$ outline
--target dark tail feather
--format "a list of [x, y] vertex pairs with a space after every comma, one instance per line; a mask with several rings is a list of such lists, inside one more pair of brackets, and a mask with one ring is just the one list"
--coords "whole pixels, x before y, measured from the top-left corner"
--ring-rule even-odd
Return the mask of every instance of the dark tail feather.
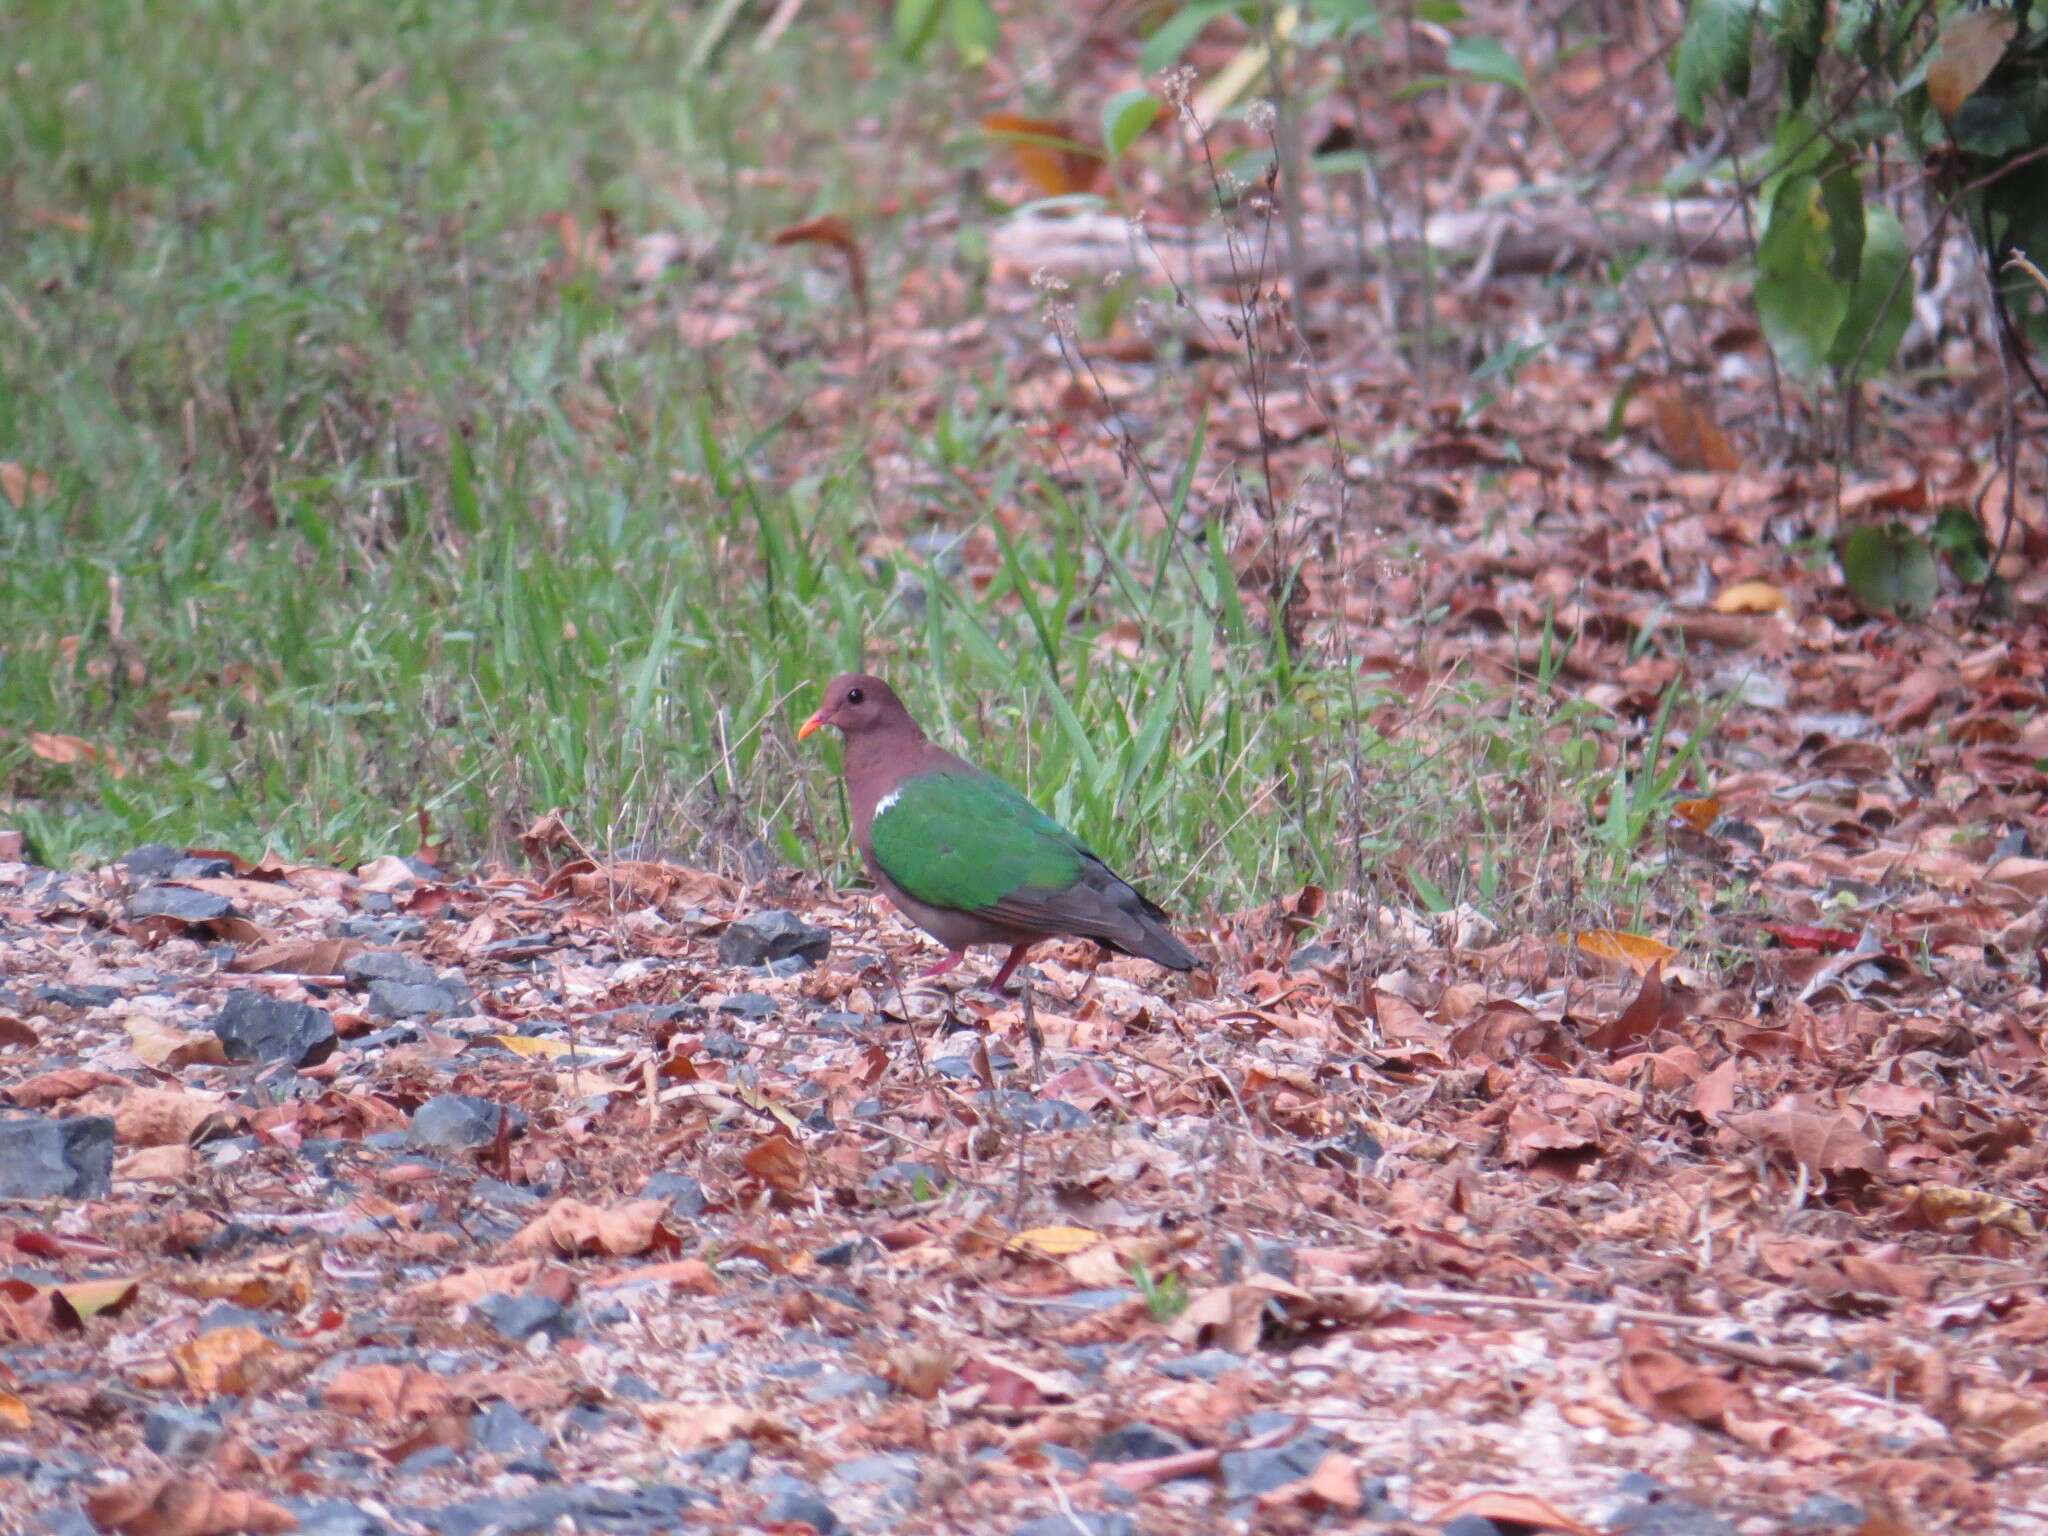
[[1127, 952], [1177, 971], [1189, 971], [1202, 963], [1166, 926], [1167, 914], [1154, 903], [1139, 894], [1140, 912], [1132, 914], [1137, 935], [1137, 942], [1127, 942], [1120, 946]]

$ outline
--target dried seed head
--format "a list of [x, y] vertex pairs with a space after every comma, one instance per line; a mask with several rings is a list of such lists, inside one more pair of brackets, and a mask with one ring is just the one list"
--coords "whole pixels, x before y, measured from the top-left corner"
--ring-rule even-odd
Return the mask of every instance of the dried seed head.
[[1177, 113], [1185, 113], [1188, 107], [1191, 90], [1197, 78], [1197, 72], [1192, 66], [1180, 65], [1164, 72], [1160, 78], [1160, 86], [1162, 94], [1169, 107]]
[[1032, 288], [1045, 294], [1062, 294], [1068, 291], [1069, 285], [1065, 279], [1043, 268], [1034, 270], [1030, 280]]
[[1251, 103], [1246, 110], [1245, 119], [1248, 125], [1256, 132], [1270, 135], [1274, 130], [1277, 123], [1277, 109], [1271, 100], [1262, 98]]

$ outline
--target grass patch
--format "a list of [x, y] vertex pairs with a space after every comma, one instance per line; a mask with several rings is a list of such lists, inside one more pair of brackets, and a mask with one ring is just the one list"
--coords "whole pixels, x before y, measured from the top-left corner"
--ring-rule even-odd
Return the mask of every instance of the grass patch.
[[[1528, 831], [1493, 785], [1536, 763], [1569, 794], [1603, 768], [1600, 752], [1549, 748], [1611, 727], [1466, 692], [1395, 733], [1374, 727], [1410, 701], [1335, 661], [1293, 654], [1244, 612], [1219, 539], [1167, 532], [1132, 487], [1072, 488], [1009, 416], [999, 375], [916, 388], [837, 373], [828, 342], [848, 324], [834, 295], [811, 296], [799, 261], [765, 262], [758, 237], [858, 184], [870, 204], [919, 175], [892, 144], [924, 142], [957, 156], [946, 82], [899, 70], [849, 71], [818, 33], [797, 30], [766, 55], [730, 43], [701, 65], [692, 26], [660, 8], [196, 3], [177, 12], [112, 0], [89, 10], [30, 3], [0, 25], [14, 66], [0, 127], [23, 152], [1, 189], [0, 455], [48, 479], [21, 507], [0, 503], [0, 808], [46, 862], [104, 858], [147, 838], [352, 861], [408, 845], [419, 813], [471, 857], [503, 853], [530, 816], [555, 805], [603, 843], [647, 838], [705, 859], [757, 838], [789, 861], [851, 873], [829, 751], [797, 753], [791, 732], [827, 676], [857, 664], [894, 675], [929, 728], [1013, 780], [1179, 909], [1263, 900], [1308, 881], [1375, 885], [1412, 864], [1450, 897], [1512, 907], [1537, 879], [1505, 856]], [[560, 213], [580, 231], [677, 229], [703, 247], [689, 271], [642, 290], [565, 261]], [[717, 349], [678, 345], [677, 315], [737, 282], [751, 284], [754, 330]], [[994, 543], [974, 582], [940, 540], [882, 540], [907, 473], [932, 530]], [[955, 260], [882, 220], [864, 236], [890, 279]], [[72, 734], [106, 755], [98, 766], [39, 757], [29, 732]]]

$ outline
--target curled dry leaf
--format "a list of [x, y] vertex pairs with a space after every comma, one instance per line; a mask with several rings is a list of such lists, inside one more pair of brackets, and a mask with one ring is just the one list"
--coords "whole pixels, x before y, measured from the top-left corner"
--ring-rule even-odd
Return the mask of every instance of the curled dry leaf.
[[46, 473], [30, 469], [17, 460], [0, 461], [0, 493], [16, 510], [26, 506], [30, 500], [45, 500], [52, 492], [54, 484]]
[[1784, 1109], [1722, 1115], [1721, 1123], [1743, 1136], [1787, 1156], [1814, 1176], [1853, 1171], [1880, 1177], [1886, 1168], [1883, 1150], [1850, 1116]]
[[1106, 166], [1102, 155], [1079, 141], [1065, 123], [1001, 111], [985, 116], [980, 123], [984, 133], [1009, 149], [1019, 171], [1042, 197], [1061, 197], [1092, 191]]
[[798, 1437], [787, 1422], [763, 1411], [731, 1403], [688, 1404], [671, 1402], [648, 1405], [640, 1410], [642, 1419], [670, 1450], [693, 1451], [743, 1438], [756, 1442], [791, 1444]]
[[132, 1146], [193, 1145], [204, 1131], [223, 1127], [240, 1119], [239, 1114], [228, 1108], [222, 1096], [190, 1090], [160, 1089], [133, 1089], [120, 1103], [114, 1113], [116, 1139], [120, 1144]]
[[281, 1353], [280, 1346], [259, 1330], [244, 1326], [233, 1326], [210, 1331], [171, 1350], [172, 1360], [189, 1391], [200, 1397], [247, 1393], [268, 1379], [267, 1363]]
[[27, 1108], [42, 1108], [81, 1097], [101, 1087], [128, 1088], [128, 1081], [113, 1074], [81, 1068], [65, 1068], [39, 1074], [5, 1090], [5, 1097], [14, 1105]]
[[1312, 1511], [1334, 1511], [1354, 1515], [1363, 1505], [1363, 1496], [1356, 1462], [1349, 1456], [1333, 1452], [1324, 1455], [1310, 1476], [1261, 1493], [1257, 1498], [1258, 1507], [1268, 1510], [1289, 1507]]
[[295, 1311], [311, 1303], [314, 1281], [311, 1250], [303, 1248], [286, 1253], [258, 1256], [253, 1262], [172, 1279], [172, 1287], [185, 1294], [206, 1299], [223, 1299], [250, 1309], [272, 1308]]
[[1789, 598], [1783, 589], [1765, 581], [1746, 581], [1730, 585], [1717, 594], [1712, 605], [1715, 611], [1722, 614], [1741, 613], [1769, 614], [1784, 611], [1789, 605]]
[[747, 1171], [763, 1183], [785, 1194], [793, 1194], [803, 1189], [808, 1177], [808, 1162], [804, 1149], [788, 1136], [779, 1132], [760, 1141], [745, 1155], [743, 1162]]
[[124, 1536], [267, 1536], [297, 1530], [296, 1518], [281, 1506], [252, 1493], [221, 1487], [206, 1478], [180, 1475], [161, 1479], [141, 1480], [95, 1491], [87, 1497], [86, 1508], [94, 1524], [102, 1531]]
[[122, 1021], [129, 1038], [130, 1048], [137, 1058], [149, 1065], [175, 1071], [194, 1065], [225, 1065], [226, 1057], [219, 1037], [211, 1033], [197, 1034], [178, 1029], [149, 1014], [135, 1012]]
[[1433, 1523], [1442, 1526], [1462, 1517], [1489, 1520], [1499, 1525], [1527, 1527], [1537, 1532], [1561, 1532], [1568, 1536], [1601, 1536], [1598, 1531], [1559, 1510], [1547, 1500], [1537, 1495], [1503, 1490], [1487, 1490], [1459, 1499], [1437, 1511], [1431, 1518]]
[[1632, 1405], [1658, 1417], [1718, 1427], [1730, 1403], [1736, 1399], [1737, 1389], [1726, 1379], [1695, 1366], [1661, 1346], [1660, 1335], [1648, 1328], [1624, 1328], [1618, 1385], [1622, 1396]]
[[952, 1375], [958, 1363], [955, 1351], [944, 1347], [904, 1346], [887, 1352], [879, 1363], [879, 1373], [905, 1394], [928, 1401], [936, 1398]]
[[1006, 1246], [1015, 1251], [1053, 1258], [1059, 1258], [1078, 1253], [1095, 1245], [1100, 1239], [1100, 1235], [1089, 1229], [1067, 1226], [1053, 1226], [1030, 1229], [1016, 1234]]
[[111, 777], [118, 780], [126, 777], [126, 767], [110, 749], [102, 748], [73, 735], [32, 732], [27, 739], [32, 755], [57, 764], [103, 764]]
[[507, 1264], [471, 1267], [411, 1287], [400, 1293], [399, 1301], [408, 1307], [470, 1305], [490, 1294], [518, 1294], [534, 1283], [543, 1268], [540, 1259], [526, 1259]]
[[85, 1319], [98, 1315], [116, 1316], [127, 1310], [139, 1293], [139, 1282], [131, 1277], [70, 1282], [49, 1287], [48, 1292], [52, 1314], [60, 1326], [72, 1331], [82, 1328]]
[[565, 1199], [557, 1201], [511, 1238], [511, 1247], [523, 1252], [557, 1253], [566, 1256], [593, 1254], [621, 1257], [657, 1250], [673, 1253], [680, 1249], [680, 1240], [661, 1223], [668, 1209], [667, 1202], [657, 1199], [632, 1201], [609, 1209]]
[[118, 1158], [113, 1166], [113, 1178], [126, 1182], [174, 1182], [190, 1178], [199, 1166], [198, 1154], [189, 1146], [181, 1144], [146, 1147]]
[[233, 973], [275, 973], [317, 975], [337, 975], [347, 960], [362, 952], [365, 947], [361, 940], [352, 938], [323, 938], [285, 941], [264, 945], [237, 957], [227, 968]]
[[1703, 401], [1697, 399], [1680, 383], [1668, 380], [1645, 392], [1651, 415], [1651, 434], [1658, 449], [1676, 468], [1734, 474], [1743, 467], [1740, 453]]
[[1612, 930], [1592, 930], [1575, 933], [1576, 946], [1589, 955], [1627, 965], [1639, 974], [1647, 972], [1652, 965], [1666, 964], [1677, 958], [1678, 951], [1658, 940], [1642, 935]]
[[638, 1267], [592, 1282], [593, 1288], [603, 1289], [633, 1285], [659, 1285], [685, 1294], [716, 1295], [721, 1290], [715, 1271], [703, 1260], [693, 1258]]
[[331, 1411], [385, 1425], [446, 1412], [454, 1403], [454, 1395], [446, 1378], [418, 1368], [386, 1363], [350, 1367], [336, 1375], [328, 1384], [323, 1395], [324, 1405]]

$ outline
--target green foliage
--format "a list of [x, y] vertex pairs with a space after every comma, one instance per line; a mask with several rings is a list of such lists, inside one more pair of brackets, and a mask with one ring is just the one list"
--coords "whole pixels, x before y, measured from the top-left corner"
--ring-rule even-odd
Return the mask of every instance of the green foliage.
[[1929, 537], [1930, 549], [1947, 558], [1959, 579], [1968, 585], [1981, 585], [1992, 575], [1992, 547], [1986, 531], [1978, 518], [1966, 508], [1951, 505], [1941, 509]]
[[[2048, 66], [2048, 30], [2024, 33], [2014, 10], [1942, 0], [1928, 7], [1886, 6], [1874, 0], [1693, 0], [1673, 65], [1677, 103], [1690, 122], [1703, 128], [1713, 98], [1748, 96], [1754, 55], [1761, 45], [1783, 64], [1784, 105], [1764, 182], [1755, 304], [1779, 362], [1809, 378], [1829, 368], [1849, 384], [1871, 377], [1889, 364], [1910, 316], [1912, 260], [1898, 219], [1886, 208], [1869, 207], [1858, 165], [1899, 145], [1926, 157], [1933, 182], [1960, 196], [1969, 227], [1999, 261], [2013, 250], [2048, 248]], [[2040, 311], [2044, 296], [2015, 276], [2001, 290], [2013, 308]], [[1845, 86], [1830, 93], [1815, 88], [1832, 64]]]
[[1840, 557], [1849, 592], [1866, 612], [1903, 617], [1916, 617], [1931, 611], [1938, 589], [1938, 575], [1929, 543], [1906, 524], [1895, 522], [1884, 524], [1863, 524], [1848, 531], [1841, 544]]
[[1102, 139], [1108, 158], [1113, 161], [1125, 153], [1157, 118], [1164, 106], [1152, 92], [1142, 87], [1135, 87], [1114, 94], [1105, 102], [1101, 115]]
[[919, 63], [943, 31], [960, 63], [974, 68], [988, 64], [1000, 41], [1000, 22], [989, 0], [896, 0], [891, 15], [891, 41], [896, 52], [906, 63]]
[[1752, 41], [1757, 0], [1693, 0], [1673, 65], [1675, 87], [1680, 111], [1696, 126], [1704, 126], [1707, 98], [1722, 92], [1739, 98], [1747, 95], [1750, 86]]
[[1520, 64], [1495, 37], [1484, 34], [1474, 34], [1456, 38], [1447, 50], [1446, 61], [1452, 70], [1491, 83], [1504, 85], [1524, 94], [1528, 89], [1528, 81]]
[[1139, 1260], [1133, 1260], [1131, 1267], [1133, 1280], [1145, 1302], [1149, 1314], [1156, 1323], [1169, 1323], [1186, 1311], [1193, 1299], [1179, 1271], [1168, 1271], [1163, 1276], [1155, 1277], [1148, 1266]]

